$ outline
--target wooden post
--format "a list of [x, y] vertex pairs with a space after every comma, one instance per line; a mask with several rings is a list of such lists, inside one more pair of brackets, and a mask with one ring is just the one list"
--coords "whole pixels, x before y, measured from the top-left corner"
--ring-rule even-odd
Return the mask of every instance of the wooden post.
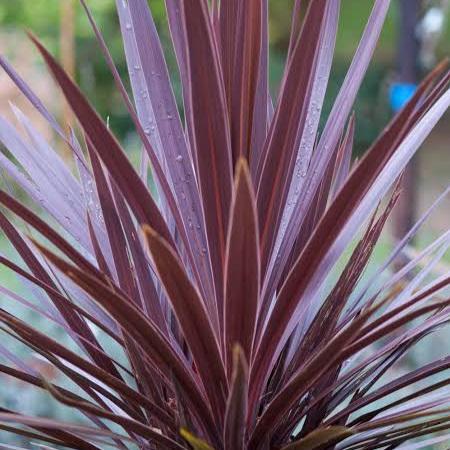
[[[73, 78], [75, 77], [75, 66], [76, 62], [75, 51], [75, 0], [60, 0], [61, 9], [60, 12], [60, 60], [63, 67], [68, 74]], [[68, 127], [72, 127], [74, 123], [74, 119], [71, 111], [66, 102], [64, 100], [62, 113], [64, 124]]]
[[[398, 74], [400, 83], [417, 83], [419, 75], [418, 58], [420, 48], [420, 44], [416, 34], [417, 26], [420, 14], [420, 0], [399, 0], [399, 24], [398, 47]], [[394, 212], [394, 238], [401, 239], [405, 234], [414, 224], [417, 204], [418, 160], [416, 156], [406, 168], [402, 184], [402, 192], [400, 196]]]

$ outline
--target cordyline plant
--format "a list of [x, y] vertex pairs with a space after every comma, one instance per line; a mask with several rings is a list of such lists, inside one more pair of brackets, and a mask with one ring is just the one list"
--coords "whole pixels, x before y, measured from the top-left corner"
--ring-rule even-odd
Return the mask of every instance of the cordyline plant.
[[[286, 67], [278, 96], [272, 100], [268, 92], [267, 0], [166, 0], [167, 17], [182, 86], [184, 121], [180, 117], [159, 38], [146, 0], [116, 0], [135, 105], [131, 101], [101, 35], [84, 4], [99, 43], [142, 142], [141, 171], [135, 170], [110, 130], [48, 51], [31, 36], [81, 126], [67, 133], [3, 57], [0, 64], [72, 152], [78, 171], [76, 175], [34, 128], [25, 115], [13, 106], [24, 135], [4, 119], [0, 120], [0, 139], [15, 159], [0, 156], [1, 166], [42, 212], [41, 217], [3, 190], [0, 199], [8, 214], [0, 214], [1, 229], [23, 259], [24, 267], [1, 255], [0, 261], [33, 288], [34, 302], [2, 287], [3, 295], [30, 308], [64, 330], [74, 345], [66, 346], [1, 308], [1, 330], [29, 347], [61, 374], [53, 381], [2, 346], [0, 372], [48, 392], [60, 402], [83, 413], [87, 422], [63, 423], [55, 419], [27, 416], [2, 406], [0, 428], [46, 445], [91, 450], [103, 448], [254, 450], [416, 448], [445, 440], [450, 431], [450, 378], [443, 376], [450, 367], [450, 355], [405, 373], [398, 370], [401, 359], [417, 342], [450, 320], [450, 299], [444, 295], [450, 275], [431, 277], [434, 265], [450, 245], [449, 231], [388, 277], [390, 267], [446, 192], [397, 245], [388, 259], [373, 275], [362, 277], [375, 245], [398, 196], [401, 172], [450, 104], [449, 75], [445, 61], [432, 72], [360, 161], [350, 168], [355, 122], [351, 109], [372, 56], [390, 1], [376, 0], [360, 42], [332, 110], [320, 132], [318, 126], [331, 67], [341, 5], [339, 0], [308, 1], [305, 15], [296, 1]], [[147, 182], [149, 163], [158, 194], [152, 197]], [[123, 358], [112, 355], [106, 341], [123, 350]], [[14, 217], [27, 225], [23, 231], [11, 222]], [[353, 249], [344, 266], [344, 249]]]

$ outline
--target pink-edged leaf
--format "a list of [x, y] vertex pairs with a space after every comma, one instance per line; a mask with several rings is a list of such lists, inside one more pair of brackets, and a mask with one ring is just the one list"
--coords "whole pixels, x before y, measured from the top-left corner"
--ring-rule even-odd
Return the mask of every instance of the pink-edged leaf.
[[[450, 185], [432, 204], [428, 209], [413, 226], [403, 238], [397, 244], [388, 257], [372, 276], [368, 278], [361, 288], [357, 299], [348, 312], [347, 317], [354, 312], [357, 307], [359, 306], [365, 295], [375, 281], [396, 259], [417, 233], [420, 228], [446, 197], [450, 191]], [[421, 257], [426, 254], [434, 248], [436, 242], [434, 242], [427, 248], [430, 250], [425, 250], [419, 254], [417, 258], [408, 263], [400, 272], [409, 270], [407, 266], [410, 266], [411, 269], [416, 266]], [[388, 281], [383, 288], [388, 287], [399, 280], [404, 275], [399, 273]]]
[[91, 261], [90, 261], [63, 238], [49, 225], [29, 209], [24, 206], [19, 202], [5, 192], [0, 190], [0, 203], [2, 204], [11, 211], [42, 234], [70, 259], [72, 262], [90, 273], [94, 273], [101, 277], [104, 276]]
[[[58, 439], [50, 437], [48, 434], [46, 435], [35, 432], [30, 431], [22, 428], [0, 424], [0, 430], [1, 430], [7, 433], [13, 433], [16, 437], [20, 436], [34, 442], [43, 442], [47, 444], [58, 445], [64, 445], [62, 441]], [[26, 450], [25, 448], [16, 446], [9, 444], [1, 444], [0, 447], [3, 450]], [[99, 447], [86, 443], [86, 446], [81, 445], [79, 449], [94, 450], [100, 450]], [[40, 446], [45, 450], [54, 450], [54, 448], [47, 445], [41, 443]], [[75, 445], [67, 445], [68, 448], [76, 448]]]
[[370, 61], [386, 16], [390, 0], [376, 0], [362, 38], [355, 54], [353, 60], [326, 124], [305, 177], [304, 184], [306, 188], [302, 190], [291, 210], [290, 219], [286, 227], [281, 245], [273, 259], [281, 262], [273, 269], [279, 273], [270, 285], [275, 287], [281, 275], [279, 267], [283, 267], [297, 236], [297, 232], [301, 227], [314, 200], [321, 183], [324, 174], [340, 137], [357, 92]]
[[374, 216], [363, 237], [357, 245], [334, 287], [317, 313], [306, 335], [302, 336], [302, 340], [297, 349], [296, 355], [294, 355], [292, 365], [290, 372], [297, 370], [302, 363], [319, 347], [326, 343], [336, 331], [337, 325], [348, 298], [357, 283], [361, 277], [364, 269], [367, 264], [390, 213], [395, 204], [399, 194], [397, 189], [380, 217], [376, 221]]
[[[72, 308], [65, 302], [60, 300], [60, 297], [49, 292], [49, 296], [59, 312], [69, 326], [77, 333], [83, 336], [89, 342], [94, 345], [89, 346], [80, 341], [78, 343], [91, 357], [96, 362], [103, 365], [110, 373], [120, 379], [121, 377], [119, 373], [108, 357], [103, 353], [97, 350], [102, 348], [101, 347], [92, 331], [84, 319]], [[0, 212], [0, 226], [10, 241], [18, 251], [25, 262], [36, 278], [40, 279], [54, 290], [58, 290], [52, 279], [34, 253], [29, 245], [7, 218]]]
[[[182, 12], [178, 0], [165, 0], [168, 21], [170, 33], [178, 65], [180, 76], [185, 114], [185, 118], [190, 117], [192, 113], [192, 102], [189, 93], [189, 81], [187, 56], [186, 33], [183, 24]], [[189, 143], [194, 142], [193, 124], [189, 121], [185, 119], [185, 127]], [[197, 176], [198, 175], [197, 160], [196, 154], [192, 156]], [[190, 146], [191, 153], [196, 151], [195, 146]]]
[[230, 133], [224, 87], [219, 62], [219, 57], [210, 19], [207, 2], [200, 0], [187, 0], [182, 3], [183, 19], [186, 32], [186, 40], [188, 63], [189, 94], [192, 106], [191, 114], [187, 119], [191, 124], [194, 136], [191, 146], [197, 148], [193, 153], [197, 156], [198, 178], [203, 204], [211, 263], [214, 268], [214, 275], [219, 316], [219, 321], [223, 321], [223, 267], [225, 256], [226, 236], [232, 191], [232, 171]]
[[[47, 312], [43, 309], [36, 306], [24, 298], [5, 288], [0, 287], [0, 292], [10, 298], [49, 320], [62, 328], [70, 335], [76, 337], [76, 339], [83, 342], [83, 344], [90, 348], [94, 348], [97, 352], [106, 356], [117, 366], [130, 375], [132, 375], [130, 371], [117, 361], [93, 344], [86, 338], [71, 328], [62, 320]], [[22, 362], [11, 353], [9, 353], [9, 358], [17, 367], [21, 367]], [[1, 343], [0, 345], [1, 351], [5, 356], [6, 348], [1, 348]], [[84, 312], [80, 313], [88, 318], [90, 316]], [[118, 342], [123, 343], [118, 338]]]
[[[18, 370], [4, 365], [0, 365], [0, 372], [37, 387], [49, 390], [53, 396], [63, 403], [77, 408], [83, 411], [91, 412], [100, 417], [108, 418], [117, 423], [118, 417], [114, 414], [105, 409], [99, 407], [93, 403], [68, 390], [46, 381], [38, 374], [31, 374], [25, 371]], [[172, 417], [160, 408], [155, 407], [153, 411], [161, 418], [163, 422], [170, 425], [174, 428], [176, 427]], [[125, 418], [125, 424], [129, 423], [132, 427], [136, 421], [130, 418]]]
[[[138, 110], [139, 119], [147, 132], [146, 137], [157, 151], [161, 164], [165, 168], [166, 176], [171, 182], [187, 237], [184, 242], [194, 256], [192, 263], [199, 274], [200, 286], [209, 301], [209, 309], [213, 310], [212, 302], [214, 295], [211, 269], [205, 254], [207, 244], [202, 206], [197, 183], [195, 181], [194, 162], [185, 138], [172, 88], [161, 45], [149, 6], [145, 0], [137, 0], [125, 6], [122, 1], [117, 2], [127, 54], [135, 100]], [[138, 61], [131, 61], [133, 57]], [[152, 119], [153, 123], [146, 122]]]
[[[264, 88], [264, 86], [258, 86], [259, 73], [262, 45], [262, 38], [263, 24], [261, 0], [248, 0], [240, 4], [238, 18], [234, 67], [230, 109], [231, 138], [234, 164], [241, 155], [250, 161], [252, 152], [251, 146], [256, 102], [257, 88]], [[266, 90], [262, 92], [266, 96]]]
[[[318, 289], [330, 269], [370, 212], [381, 199], [412, 157], [434, 126], [450, 105], [450, 91], [447, 91], [410, 132], [390, 159], [378, 170], [376, 164], [370, 164], [372, 158], [378, 159], [373, 151], [367, 155], [353, 172], [320, 222], [302, 253], [294, 265], [280, 292], [255, 356], [254, 374], [257, 379], [265, 373], [279, 354], [292, 331], [307, 309], [301, 301], [302, 298], [312, 298], [309, 294]], [[365, 180], [374, 176], [373, 184], [368, 186], [367, 191], [356, 188], [361, 186], [361, 180]], [[257, 390], [257, 384], [263, 380], [259, 378], [259, 382], [250, 385]]]
[[[208, 298], [213, 298], [212, 289], [212, 278], [209, 265], [204, 258], [194, 257], [194, 252], [203, 256], [205, 246], [198, 243], [205, 241], [202, 220], [197, 220], [198, 217], [202, 217], [201, 205], [197, 196], [193, 196], [193, 203], [195, 211], [192, 215], [191, 223], [196, 222], [196, 226], [189, 227], [184, 218], [191, 216], [185, 212], [189, 202], [182, 201], [177, 203], [171, 186], [179, 182], [170, 183], [169, 170], [163, 170], [162, 163], [164, 159], [162, 152], [160, 136], [156, 136], [155, 124], [144, 127], [148, 120], [155, 122], [154, 112], [148, 96], [148, 89], [141, 70], [134, 70], [136, 66], [142, 67], [134, 36], [129, 34], [133, 32], [130, 14], [127, 4], [119, 0], [117, 3], [128, 65], [133, 68], [131, 82], [136, 101], [137, 113], [133, 108], [127, 92], [105, 42], [84, 0], [81, 0], [97, 38], [98, 42], [113, 76], [117, 87], [123, 98], [138, 133], [145, 148], [146, 154], [142, 153], [142, 161], [146, 167], [147, 155], [151, 163], [155, 175], [163, 211], [168, 222], [176, 224], [179, 235], [187, 251], [187, 257], [193, 269], [201, 289], [209, 292]], [[176, 192], [181, 200], [185, 200], [183, 191], [178, 188]], [[187, 174], [185, 179], [189, 181], [193, 178], [187, 168], [183, 165]], [[195, 235], [193, 239], [188, 239], [187, 232]], [[172, 164], [169, 168], [173, 168], [179, 165]], [[147, 180], [146, 177], [142, 177], [144, 184]], [[180, 212], [180, 208], [184, 211], [183, 216]], [[203, 239], [200, 237], [203, 231]]]
[[[101, 281], [71, 265], [37, 243], [40, 250], [52, 263], [76, 282], [111, 314], [131, 337], [133, 337], [147, 355], [151, 361], [158, 365], [160, 369], [174, 374], [185, 393], [194, 407], [196, 416], [205, 426], [207, 431], [214, 436], [215, 430], [209, 410], [202, 394], [193, 377], [193, 373], [188, 368], [183, 360], [160, 331], [135, 307], [131, 301]], [[167, 251], [172, 251], [167, 247]], [[85, 366], [85, 362], [81, 367]]]
[[[292, 205], [294, 205], [302, 190], [308, 187], [305, 183], [310, 162], [316, 142], [319, 123], [324, 100], [332, 65], [338, 27], [339, 17], [340, 2], [338, 1], [332, 4], [332, 15], [329, 21], [324, 28], [323, 34], [321, 37], [321, 43], [316, 56], [317, 60], [317, 67], [311, 90], [311, 94], [307, 106], [308, 107], [307, 116], [305, 121], [307, 125], [302, 133], [300, 143], [296, 152], [296, 157], [294, 171], [292, 178], [290, 182], [289, 191], [283, 213], [283, 217], [281, 223], [287, 224], [293, 213]], [[274, 262], [273, 259], [281, 242], [284, 237], [285, 227], [280, 227], [277, 237], [277, 241], [271, 263], [271, 268]], [[310, 39], [306, 35], [303, 39]]]
[[353, 431], [347, 427], [337, 426], [332, 426], [334, 427], [319, 428], [313, 431], [303, 438], [282, 448], [282, 450], [314, 450], [337, 443], [352, 435]]
[[295, 2], [292, 10], [290, 36], [288, 52], [288, 57], [292, 56], [292, 52], [296, 43], [300, 32], [301, 26], [301, 22], [302, 0], [295, 0]]
[[235, 450], [244, 450], [245, 432], [246, 429], [248, 385], [248, 365], [243, 351], [239, 345], [236, 345], [233, 350], [233, 366], [229, 398], [228, 398], [224, 424], [224, 442], [225, 448], [229, 448]]
[[450, 441], [450, 434], [442, 434], [444, 435], [437, 436], [433, 438], [423, 440], [414, 444], [402, 445], [399, 450], [416, 450], [421, 449], [425, 447], [428, 448], [432, 448], [437, 444], [445, 443]]
[[[267, 437], [270, 437], [271, 432], [279, 423], [284, 415], [293, 405], [299, 401], [306, 392], [331, 368], [343, 360], [343, 355], [341, 349], [356, 336], [358, 332], [373, 312], [374, 311], [367, 311], [352, 322], [347, 328], [336, 335], [321, 349], [312, 356], [291, 378], [276, 395], [264, 411], [254, 427], [248, 447], [251, 450], [258, 448], [258, 444]], [[253, 401], [251, 390], [250, 392], [250, 402]], [[250, 380], [250, 389], [252, 389]]]
[[[297, 232], [297, 237], [291, 251], [288, 259], [284, 266], [284, 271], [280, 280], [277, 279], [279, 271], [277, 267], [275, 256], [278, 245], [276, 245], [275, 250], [272, 255], [271, 264], [269, 270], [270, 276], [266, 279], [266, 283], [263, 290], [264, 305], [263, 313], [260, 318], [260, 326], [261, 324], [261, 319], [266, 317], [266, 312], [271, 294], [275, 288], [275, 280], [280, 285], [284, 282], [292, 267], [292, 265], [297, 259], [323, 214], [327, 208], [334, 169], [339, 148], [337, 146], [326, 170], [323, 176], [322, 180], [303, 223], [301, 228]], [[285, 237], [281, 229], [277, 238], [278, 243], [283, 241]], [[289, 208], [284, 210], [286, 213]], [[295, 203], [291, 201], [290, 205]]]
[[437, 304], [426, 306], [399, 319], [386, 329], [374, 334], [369, 338], [360, 340], [348, 347], [345, 345], [356, 338], [358, 333], [362, 331], [364, 324], [382, 305], [367, 310], [357, 318], [345, 329], [332, 338], [327, 345], [311, 357], [303, 367], [295, 374], [270, 403], [258, 421], [252, 435], [250, 448], [255, 448], [264, 435], [269, 434], [271, 429], [280, 421], [282, 417], [314, 384], [321, 377], [335, 364], [339, 364], [347, 358], [384, 336], [417, 318], [444, 307], [448, 307], [450, 300]]
[[247, 360], [251, 361], [252, 348], [254, 336], [259, 299], [260, 283], [259, 240], [257, 217], [255, 199], [249, 171], [245, 160], [239, 160], [236, 172], [233, 203], [232, 203], [225, 264], [225, 315], [224, 332], [228, 374], [231, 375], [233, 356], [233, 348], [235, 344], [239, 344]]
[[[46, 212], [64, 227], [69, 233], [80, 238], [80, 229], [77, 229], [69, 224], [67, 222], [64, 215], [64, 210], [67, 211], [66, 207], [62, 212], [61, 208], [58, 208], [58, 203], [54, 202], [54, 197], [50, 196], [45, 198], [42, 194], [41, 188], [36, 185], [23, 171], [6, 156], [0, 152], [0, 166], [5, 173], [26, 193], [35, 204], [39, 204], [45, 212]], [[14, 152], [14, 150], [10, 148], [10, 151]]]
[[31, 144], [34, 148], [35, 154], [42, 160], [37, 163], [48, 170], [48, 175], [56, 178], [60, 185], [61, 190], [66, 194], [70, 203], [74, 203], [78, 206], [81, 201], [80, 196], [80, 188], [79, 184], [62, 158], [50, 145], [39, 131], [34, 126], [29, 118], [15, 105], [11, 103], [11, 108], [17, 119], [25, 130]]
[[[0, 203], [1, 203], [24, 220], [28, 224], [37, 230], [43, 235], [62, 252], [76, 265], [89, 273], [94, 274], [101, 279], [105, 280], [107, 278], [106, 274], [101, 272], [87, 259], [64, 239], [49, 225], [32, 212], [3, 191], [0, 191]], [[99, 319], [107, 324], [109, 322], [103, 320], [104, 316], [102, 313], [96, 314], [96, 310], [95, 307], [92, 311]], [[83, 297], [79, 297], [79, 301], [81, 301]]]
[[[108, 420], [119, 425], [123, 428], [130, 434], [132, 433], [147, 439], [150, 442], [167, 449], [176, 450], [181, 450], [184, 448], [173, 440], [165, 436], [157, 430], [143, 423], [119, 414], [114, 414], [87, 402], [83, 399], [79, 399], [70, 394], [69, 395], [54, 387], [50, 383], [45, 383], [45, 388], [51, 393], [54, 398], [63, 404]], [[172, 428], [175, 428], [175, 424], [171, 423]]]
[[139, 294], [136, 290], [136, 282], [133, 272], [130, 277], [130, 263], [127, 250], [127, 246], [122, 227], [103, 169], [97, 155], [88, 143], [88, 148], [99, 198], [102, 213], [112, 252], [113, 259], [118, 279], [118, 283], [122, 290], [137, 304], [139, 304]]
[[239, 21], [240, 13], [239, 15], [240, 4], [239, 0], [225, 0], [220, 2], [219, 16], [220, 38], [221, 61], [228, 111], [231, 111], [233, 84], [236, 56]]
[[333, 199], [339, 190], [343, 185], [347, 178], [349, 174], [350, 170], [353, 147], [355, 131], [355, 115], [353, 114], [350, 119], [348, 126], [339, 150], [336, 165], [333, 182]]
[[261, 235], [262, 274], [266, 271], [271, 251], [275, 243], [276, 234], [281, 218], [285, 201], [288, 195], [289, 183], [293, 172], [296, 152], [300, 143], [299, 139], [306, 127], [306, 121], [309, 101], [311, 97], [314, 77], [317, 72], [316, 55], [320, 48], [322, 31], [335, 19], [337, 2], [328, 2], [324, 0], [318, 0], [310, 4], [301, 35], [294, 50], [293, 55], [287, 66], [281, 90], [280, 99], [269, 132], [265, 145], [264, 156], [257, 174], [257, 196], [259, 220]]
[[112, 322], [109, 316], [108, 316], [102, 310], [102, 315], [98, 314], [99, 318], [91, 314], [69, 300], [58, 291], [38, 278], [30, 274], [6, 258], [0, 255], [0, 263], [4, 265], [21, 277], [25, 279], [34, 285], [41, 288], [50, 296], [56, 298], [70, 309], [72, 309], [89, 321], [91, 322], [120, 344], [122, 343], [121, 338], [117, 335], [116, 324]]
[[110, 272], [114, 273], [111, 250], [101, 214], [99, 214], [99, 203], [98, 194], [96, 190], [91, 169], [88, 165], [83, 150], [79, 141], [76, 136], [75, 131], [71, 128], [69, 141], [72, 149], [74, 149], [73, 154], [73, 158], [76, 166], [83, 192], [85, 214], [87, 214], [91, 220], [92, 230], [95, 234], [100, 249], [101, 249]]
[[[417, 388], [411, 394], [402, 396], [402, 398], [392, 401], [369, 412], [356, 417], [352, 422], [352, 424], [368, 422], [379, 415], [384, 415], [388, 410], [399, 407], [406, 408], [412, 402], [417, 402], [423, 395], [426, 399], [432, 391], [437, 391], [438, 396], [442, 399], [442, 394], [439, 390], [450, 384], [450, 380], [444, 379], [445, 380], [433, 384], [421, 389]], [[353, 411], [357, 411], [365, 406], [370, 404], [378, 399], [391, 395], [406, 386], [409, 387], [417, 382], [425, 381], [429, 375], [425, 375], [415, 378], [409, 377], [408, 382], [404, 382], [406, 377], [401, 377], [370, 394], [350, 403], [349, 407], [344, 409], [344, 415], [349, 414]], [[434, 372], [439, 373], [448, 369], [448, 361], [441, 361], [441, 367]], [[444, 404], [448, 404], [448, 397], [442, 400]], [[334, 421], [334, 416], [329, 419], [330, 423]]]
[[[130, 76], [130, 82], [139, 119], [139, 127], [143, 126], [147, 136], [145, 140], [149, 140], [154, 148], [159, 159], [169, 178], [173, 173], [167, 163], [169, 163], [168, 157], [178, 148], [180, 153], [186, 160], [185, 164], [192, 163], [191, 157], [188, 151], [166, 64], [161, 44], [149, 6], [145, 1], [137, 0], [132, 2], [116, 0], [116, 8], [119, 17], [127, 64]], [[170, 136], [169, 132], [176, 135]], [[168, 114], [171, 119], [167, 120]]]
[[[139, 67], [136, 65], [130, 68], [132, 83], [134, 76], [133, 72], [141, 72], [147, 92], [137, 92], [135, 87], [134, 95], [138, 104], [139, 100], [135, 97], [142, 96], [149, 101], [153, 111], [154, 123], [149, 125], [153, 125], [159, 137], [159, 157], [165, 163], [174, 185], [181, 174], [193, 178], [193, 162], [186, 142], [170, 80], [161, 44], [149, 6], [145, 0], [136, 0], [125, 5], [118, 5], [119, 15], [128, 15], [124, 20], [131, 19], [125, 27], [124, 33], [128, 33], [134, 39], [137, 53], [140, 63]], [[124, 39], [130, 39], [125, 34]], [[200, 216], [197, 220], [201, 220]]]
[[250, 148], [251, 154], [249, 161], [249, 165], [253, 180], [255, 179], [257, 169], [260, 163], [261, 158], [271, 119], [269, 112], [271, 105], [271, 101], [269, 93], [268, 78], [269, 51], [268, 22], [268, 0], [262, 0], [261, 5], [262, 24], [261, 39], [261, 48], [258, 71], [258, 78], [256, 90], [253, 114], [253, 128], [251, 144]]
[[370, 62], [374, 51], [390, 4], [390, 0], [376, 0], [359, 44], [351, 64], [335, 102], [320, 139], [317, 150], [318, 153], [327, 148], [334, 147], [336, 144], [350, 112], [358, 91]]
[[113, 280], [112, 274], [109, 268], [95, 232], [90, 216], [88, 214], [87, 218], [89, 235], [91, 240], [95, 258], [98, 266], [100, 270], [107, 276]]
[[[317, 313], [306, 334], [299, 332], [299, 339], [294, 341], [297, 349], [286, 375], [289, 376], [300, 368], [302, 364], [330, 339], [339, 329], [338, 324], [341, 314], [352, 291], [359, 280], [376, 244], [387, 219], [395, 204], [399, 194], [398, 184], [390, 201], [381, 215], [376, 221], [374, 216], [366, 232], [354, 251], [335, 286]], [[309, 413], [302, 430], [302, 434], [309, 432], [320, 425], [329, 411], [328, 401], [324, 401]], [[336, 381], [339, 375], [339, 368], [322, 379], [312, 392], [312, 396], [316, 397], [330, 385]]]
[[[403, 287], [405, 282], [408, 283], [418, 275], [411, 275], [411, 272], [418, 269], [422, 265], [426, 266], [433, 265], [433, 261], [436, 257], [436, 255], [432, 256], [433, 252], [442, 252], [444, 247], [448, 246], [450, 234], [450, 230], [448, 230], [426, 247], [415, 255], [412, 259], [388, 279], [371, 298], [375, 299], [383, 292], [387, 293], [392, 292], [396, 297], [399, 293], [395, 288], [400, 284], [402, 288], [400, 295], [404, 292]], [[443, 277], [445, 280], [447, 273]], [[427, 290], [427, 287], [422, 288]], [[425, 262], [427, 258], [429, 261]]]
[[423, 306], [410, 311], [411, 306], [415, 306], [421, 301], [428, 298], [429, 296], [450, 284], [450, 277], [447, 276], [434, 283], [427, 289], [417, 294], [407, 302], [385, 313], [379, 318], [373, 321], [363, 329], [359, 336], [359, 340], [355, 342], [348, 348], [344, 351], [349, 354], [353, 349], [355, 352], [359, 349], [381, 337], [387, 335], [391, 330], [395, 330], [401, 324], [408, 323], [408, 319], [419, 317], [425, 313], [422, 311], [433, 311], [445, 305], [448, 301], [433, 303], [427, 306]]
[[64, 132], [52, 114], [48, 110], [38, 97], [34, 93], [33, 91], [23, 79], [2, 55], [0, 55], [0, 65], [19, 89], [36, 109], [47, 121], [58, 134], [65, 140], [67, 139]]
[[[0, 430], [15, 434], [15, 435], [24, 437], [31, 441], [40, 441], [54, 445], [61, 445], [78, 450], [102, 450], [92, 443], [85, 440], [71, 433], [59, 430], [36, 426], [30, 426], [30, 428], [35, 430], [38, 432], [31, 431], [27, 429], [10, 426], [4, 423], [0, 423]], [[1, 412], [6, 414], [19, 416], [20, 414], [14, 412], [14, 411], [3, 408], [0, 408]]]
[[63, 91], [69, 103], [92, 145], [122, 191], [130, 204], [140, 224], [149, 223], [174, 246], [169, 230], [148, 190], [134, 170], [120, 146], [98, 115], [94, 111], [79, 89], [50, 54], [35, 37], [30, 36], [32, 40], [42, 55], [53, 75]]
[[218, 339], [198, 292], [191, 283], [180, 261], [167, 244], [156, 232], [148, 227], [144, 227], [144, 232], [153, 261], [168, 298], [171, 303], [190, 350], [206, 391], [216, 418], [222, 421], [225, 404], [225, 399], [228, 389], [225, 370], [221, 357]]
[[162, 309], [155, 283], [151, 276], [150, 269], [143, 245], [138, 237], [138, 233], [135, 227], [130, 213], [121, 194], [112, 186], [114, 197], [120, 216], [125, 235], [127, 239], [131, 255], [136, 272], [136, 276], [139, 283], [143, 304], [142, 307], [145, 312], [163, 332], [167, 334], [167, 324]]
[[18, 423], [32, 427], [51, 430], [62, 430], [74, 433], [79, 434], [86, 439], [103, 436], [104, 437], [123, 439], [130, 442], [135, 442], [134, 440], [128, 437], [114, 433], [110, 431], [103, 430], [82, 425], [79, 425], [67, 422], [62, 422], [58, 420], [39, 417], [25, 416], [25, 415], [6, 413], [2, 412], [0, 415], [0, 422], [7, 423], [11, 422]]
[[[41, 136], [34, 134], [36, 145], [31, 145], [23, 139], [15, 128], [5, 119], [0, 118], [0, 140], [26, 171], [32, 181], [27, 178], [23, 179], [20, 175], [14, 172], [12, 174], [17, 181], [41, 203], [69, 233], [83, 245], [86, 249], [90, 250], [89, 244], [82, 231], [85, 227], [85, 219], [80, 202], [80, 188], [76, 186], [76, 182], [71, 174], [67, 174], [67, 170], [61, 170], [62, 164], [55, 152], [45, 147], [46, 145]], [[31, 126], [20, 111], [14, 110], [25, 125]], [[11, 172], [9, 160], [1, 164]], [[27, 130], [31, 133], [35, 130], [31, 128]]]
[[[119, 285], [122, 289], [133, 302], [143, 309], [143, 304], [137, 283], [136, 271], [129, 271], [132, 263], [129, 257], [129, 251], [119, 215], [117, 210], [101, 164], [92, 148], [88, 143], [88, 148], [90, 155], [102, 210], [106, 228], [111, 246], [116, 269], [118, 276]], [[148, 389], [147, 379], [147, 375], [141, 361], [140, 350], [136, 348], [136, 344], [131, 340], [125, 337], [125, 348], [136, 377], [139, 381], [139, 387], [144, 386]], [[154, 318], [161, 323], [162, 319], [162, 314]]]
[[[155, 405], [150, 401], [123, 382], [112, 376], [102, 368], [82, 358], [59, 343], [15, 318], [0, 309], [0, 315], [4, 324], [16, 334], [13, 336], [47, 359], [54, 367], [58, 369], [78, 385], [101, 406], [105, 405], [101, 397], [110, 401], [110, 405], [115, 405], [132, 417], [143, 420], [143, 416], [139, 408], [144, 407], [149, 410], [164, 423], [173, 424], [172, 417], [165, 411]], [[116, 396], [122, 396], [123, 401]]]
[[[411, 334], [410, 332], [405, 339], [401, 335], [398, 339], [383, 345], [381, 349], [371, 353], [369, 357], [362, 359], [355, 367], [348, 371], [335, 382], [322, 391], [308, 406], [304, 411], [306, 415], [311, 409], [316, 407], [326, 397], [336, 391], [337, 394], [329, 406], [332, 408], [342, 403], [347, 396], [358, 389], [361, 385], [362, 379], [371, 378], [377, 360], [384, 358], [388, 367], [409, 348], [422, 337], [426, 334], [424, 330], [429, 330], [429, 326], [426, 322]], [[370, 382], [359, 392], [365, 392], [366, 386], [370, 386]], [[359, 397], [355, 396], [355, 402]], [[300, 421], [302, 416], [299, 416]]]

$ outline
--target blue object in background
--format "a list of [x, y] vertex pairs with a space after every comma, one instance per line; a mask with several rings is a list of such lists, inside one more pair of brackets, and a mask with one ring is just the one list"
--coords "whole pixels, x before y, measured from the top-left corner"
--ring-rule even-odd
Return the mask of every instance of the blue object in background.
[[393, 83], [390, 89], [390, 104], [393, 111], [396, 112], [403, 108], [403, 107], [410, 99], [416, 91], [417, 85], [412, 83]]

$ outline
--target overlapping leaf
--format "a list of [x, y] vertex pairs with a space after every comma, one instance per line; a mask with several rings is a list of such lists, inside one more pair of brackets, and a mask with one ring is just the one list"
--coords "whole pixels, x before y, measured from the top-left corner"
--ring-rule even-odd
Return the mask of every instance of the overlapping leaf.
[[[165, 1], [169, 29], [182, 85], [183, 111], [178, 109], [158, 32], [149, 5], [143, 0], [116, 0], [135, 107], [85, 0], [81, 0], [118, 90], [143, 144], [139, 174], [113, 135], [79, 89], [38, 40], [32, 37], [81, 127], [68, 133], [2, 56], [0, 64], [36, 110], [44, 117], [74, 158], [77, 175], [39, 133], [24, 113], [12, 105], [19, 127], [0, 118], [0, 140], [9, 152], [0, 154], [0, 166], [28, 197], [19, 203], [7, 190], [0, 191], [0, 227], [25, 264], [1, 254], [0, 261], [33, 295], [0, 286], [5, 302], [0, 310], [0, 332], [30, 348], [58, 377], [47, 381], [44, 374], [2, 344], [0, 373], [42, 390], [83, 415], [85, 423], [65, 423], [55, 419], [31, 417], [6, 408], [0, 409], [0, 429], [52, 446], [91, 450], [103, 448], [254, 450], [416, 448], [440, 442], [433, 433], [449, 434], [449, 355], [409, 371], [397, 372], [411, 347], [450, 322], [449, 273], [433, 273], [450, 244], [449, 230], [418, 252], [394, 274], [386, 273], [450, 189], [446, 190], [398, 244], [382, 266], [366, 279], [363, 274], [397, 197], [402, 171], [450, 104], [448, 63], [444, 61], [424, 79], [407, 105], [397, 114], [357, 165], [351, 169], [352, 146], [359, 119], [350, 111], [373, 54], [390, 2], [376, 0], [352, 63], [323, 129], [317, 136], [332, 63], [341, 2], [337, 0], [294, 1], [287, 61], [278, 98], [273, 102], [268, 89], [268, 1], [204, 0]], [[16, 302], [56, 326], [77, 345], [70, 347], [12, 314], [9, 307]], [[158, 195], [154, 199], [146, 182], [150, 163]], [[398, 181], [381, 213], [373, 212]], [[354, 242], [345, 266], [339, 261]]]

